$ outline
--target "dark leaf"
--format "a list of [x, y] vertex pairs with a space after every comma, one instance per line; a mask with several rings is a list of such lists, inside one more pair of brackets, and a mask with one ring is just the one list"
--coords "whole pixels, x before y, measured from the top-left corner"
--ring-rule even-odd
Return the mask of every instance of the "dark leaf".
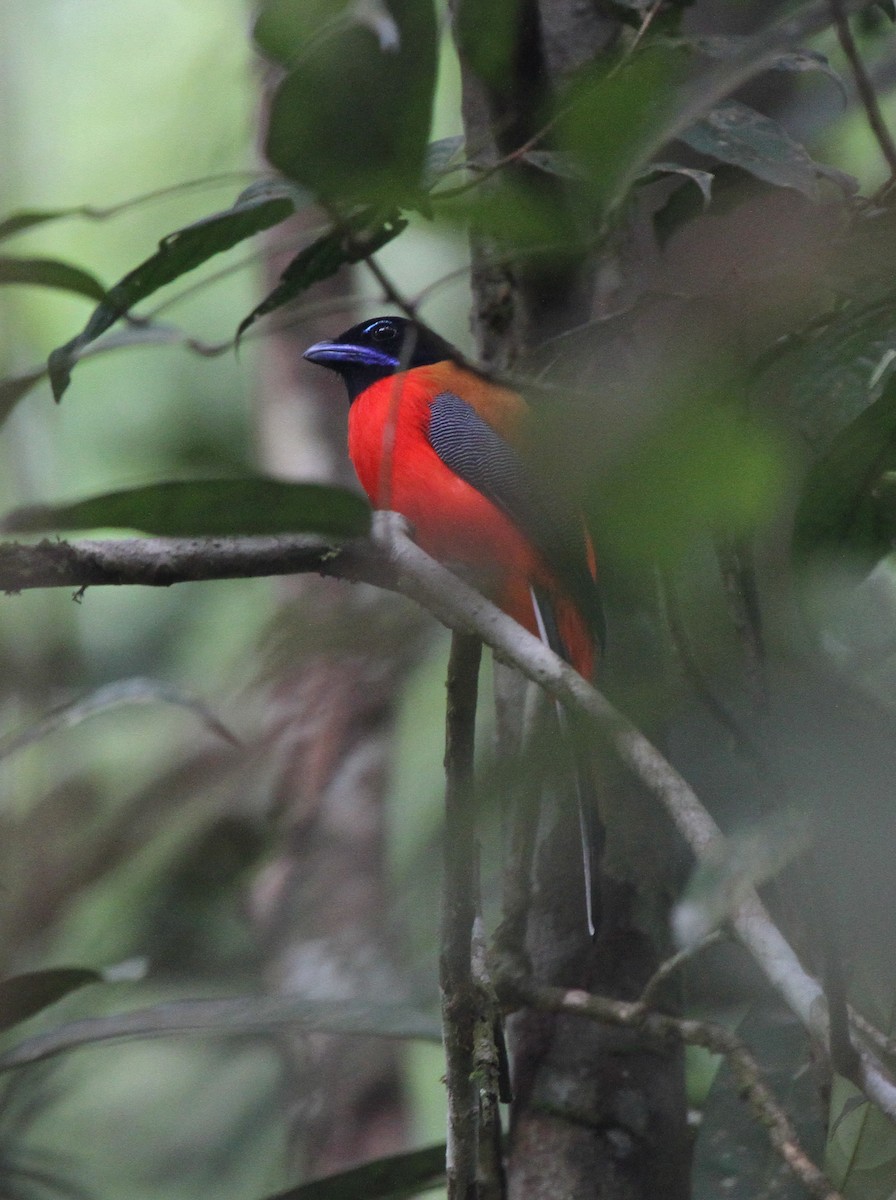
[[52, 259], [0, 257], [0, 285], [18, 284], [44, 287], [73, 292], [95, 300], [101, 299], [105, 294], [105, 288], [96, 278], [87, 272], [66, 262]]
[[230, 248], [249, 237], [284, 220], [294, 212], [301, 196], [286, 185], [276, 185], [266, 181], [252, 187], [238, 199], [232, 208], [203, 219], [169, 235], [160, 242], [158, 251], [110, 289], [80, 334], [50, 355], [49, 370], [54, 396], [59, 401], [68, 386], [74, 364], [82, 351], [136, 304], [162, 287], [197, 267], [215, 255]]
[[267, 1198], [267, 1200], [403, 1200], [439, 1186], [444, 1183], [446, 1147], [442, 1144], [420, 1150], [412, 1151], [377, 1160], [349, 1170], [301, 1185]]
[[42, 366], [15, 376], [0, 380], [0, 425], [2, 425], [20, 400], [30, 392], [47, 375], [47, 368]]
[[18, 975], [0, 981], [0, 1030], [5, 1030], [43, 1010], [71, 992], [91, 983], [102, 981], [102, 975], [93, 969], [73, 968], [54, 968]]
[[[267, 159], [287, 177], [294, 179], [328, 202], [344, 205], [361, 202], [390, 206], [404, 202], [419, 190], [428, 136], [436, 70], [436, 23], [432, 0], [391, 0], [390, 5], [364, 5], [375, 19], [361, 24], [328, 5], [264, 4], [256, 25], [256, 37], [291, 67], [272, 98], [265, 148]], [[394, 27], [394, 36], [385, 37], [387, 19]]]
[[343, 538], [364, 535], [369, 528], [370, 512], [366, 502], [357, 494], [341, 488], [309, 483], [290, 483], [261, 478], [165, 482], [101, 495], [66, 505], [31, 506], [11, 512], [0, 524], [4, 532], [33, 533], [67, 529], [128, 528], [159, 536], [180, 537], [215, 537], [312, 533], [327, 537]]
[[326, 233], [301, 251], [283, 271], [279, 285], [239, 323], [236, 336], [237, 344], [249, 327], [262, 317], [290, 302], [314, 284], [333, 275], [343, 266], [361, 261], [395, 238], [407, 226], [407, 221], [393, 214], [378, 224], [371, 225], [373, 215], [368, 209], [343, 225]]
[[802, 445], [809, 466], [800, 493], [793, 533], [793, 553], [800, 567], [816, 556], [852, 556], [859, 571], [867, 571], [890, 547], [895, 527], [880, 498], [886, 491], [885, 474], [896, 467], [896, 321], [891, 294], [868, 306], [853, 305], [789, 344], [764, 368], [755, 385], [757, 397], [772, 403]]
[[699, 152], [740, 168], [769, 183], [798, 190], [812, 200], [820, 199], [819, 178], [829, 178], [848, 191], [855, 191], [859, 185], [849, 177], [814, 161], [803, 147], [789, 136], [780, 124], [737, 101], [729, 100], [718, 105], [693, 126], [679, 135], [681, 141]]
[[670, 162], [655, 162], [646, 167], [637, 178], [636, 182], [646, 184], [671, 175], [676, 175], [695, 184], [702, 195], [704, 209], [709, 205], [711, 198], [712, 183], [714, 178], [712, 173]]
[[[723, 1195], [734, 1200], [753, 1200], [760, 1196], [783, 1200], [803, 1200], [807, 1192], [769, 1144], [767, 1132], [743, 1100], [736, 1080], [723, 1060], [707, 1097], [695, 1148], [693, 1178], [695, 1200], [714, 1200]], [[738, 1031], [759, 1061], [764, 1079], [796, 1125], [802, 1146], [816, 1164], [823, 1160], [825, 1124], [817, 1077], [808, 1069], [809, 1049], [806, 1033], [792, 1014], [776, 1010], [757, 1009], [747, 1016]]]
[[892, 490], [888, 483], [888, 473], [896, 469], [896, 383], [892, 379], [877, 400], [873, 403], [837, 437], [832, 446], [813, 463], [804, 481], [794, 525], [793, 546], [795, 560], [801, 565], [819, 553], [833, 558], [848, 556], [860, 572], [868, 569], [891, 549], [896, 535], [896, 509], [891, 502]]
[[68, 217], [81, 214], [83, 210], [78, 208], [54, 210], [25, 210], [12, 214], [0, 222], [0, 240], [4, 240], [43, 224]]
[[177, 1036], [220, 1036], [276, 1034], [287, 1030], [440, 1042], [441, 1030], [439, 1021], [406, 1004], [383, 1004], [333, 999], [309, 999], [297, 995], [273, 997], [261, 996], [175, 1001], [129, 1012], [74, 1021], [20, 1042], [0, 1055], [0, 1072], [47, 1059], [76, 1048], [108, 1041]]

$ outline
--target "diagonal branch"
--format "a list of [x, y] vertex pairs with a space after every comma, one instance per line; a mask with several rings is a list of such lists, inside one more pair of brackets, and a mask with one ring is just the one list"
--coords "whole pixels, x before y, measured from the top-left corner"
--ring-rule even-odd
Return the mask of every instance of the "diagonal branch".
[[[450, 628], [479, 636], [499, 656], [567, 705], [588, 717], [640, 781], [663, 805], [698, 861], [716, 857], [724, 849], [724, 836], [689, 784], [631, 722], [562, 660], [479, 593], [429, 557], [408, 537], [404, 520], [392, 513], [377, 513], [370, 542], [356, 541], [337, 548], [307, 537], [245, 538], [202, 540], [155, 539], [106, 542], [40, 543], [34, 546], [0, 545], [0, 588], [9, 591], [51, 586], [85, 587], [100, 583], [163, 586], [190, 580], [232, 578], [309, 571], [383, 586], [416, 600]], [[805, 969], [753, 889], [748, 891], [730, 918], [732, 928], [791, 1010], [829, 1055], [828, 1010], [820, 984]], [[896, 1123], [896, 1083], [871, 1049], [863, 1048], [854, 1083]]]

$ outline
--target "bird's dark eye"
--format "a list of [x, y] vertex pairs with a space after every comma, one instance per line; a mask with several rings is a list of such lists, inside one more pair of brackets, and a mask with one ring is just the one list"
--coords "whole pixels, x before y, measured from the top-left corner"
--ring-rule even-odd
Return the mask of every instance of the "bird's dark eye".
[[379, 321], [372, 325], [367, 332], [370, 339], [375, 343], [382, 344], [394, 340], [396, 333], [394, 325], [388, 321]]

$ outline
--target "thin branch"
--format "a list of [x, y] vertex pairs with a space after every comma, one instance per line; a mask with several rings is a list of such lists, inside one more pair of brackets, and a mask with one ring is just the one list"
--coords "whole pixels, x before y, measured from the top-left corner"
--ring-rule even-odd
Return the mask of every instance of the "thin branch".
[[448, 1134], [447, 1179], [449, 1200], [466, 1200], [475, 1187], [479, 1140], [478, 1097], [474, 1079], [474, 1046], [479, 1006], [472, 970], [473, 934], [479, 889], [473, 777], [476, 708], [482, 643], [476, 636], [454, 632], [447, 676], [445, 838], [440, 974], [448, 1101]]
[[[640, 731], [567, 664], [474, 589], [425, 554], [406, 534], [406, 523], [394, 513], [376, 513], [371, 539], [334, 548], [312, 538], [244, 538], [184, 541], [159, 539], [0, 546], [0, 588], [11, 591], [50, 586], [84, 587], [100, 583], [164, 586], [188, 580], [232, 578], [309, 571], [383, 586], [417, 600], [448, 627], [475, 634], [492, 647], [500, 660], [510, 663], [559, 700], [591, 719], [626, 765], [664, 807], [695, 856], [704, 861], [724, 853], [724, 836], [691, 787]], [[827, 1053], [829, 1044], [827, 1008], [819, 981], [809, 975], [753, 890], [748, 890], [731, 917], [732, 928], [785, 1002]], [[864, 1047], [854, 1082], [890, 1119], [896, 1121], [896, 1083], [872, 1051]]]
[[715, 930], [702, 940], [675, 953], [661, 963], [648, 981], [641, 993], [640, 1004], [647, 1008], [653, 1008], [656, 1004], [664, 983], [697, 954], [725, 940], [725, 934], [720, 930]]
[[843, 0], [829, 0], [839, 43], [849, 63], [855, 80], [857, 91], [864, 107], [869, 125], [889, 169], [891, 184], [896, 178], [896, 148], [882, 113], [874, 85], [865, 67], [849, 25], [848, 17]]
[[580, 1015], [605, 1024], [642, 1030], [648, 1035], [659, 1040], [677, 1039], [691, 1045], [698, 1045], [725, 1057], [743, 1096], [749, 1103], [755, 1117], [766, 1131], [772, 1147], [812, 1195], [820, 1200], [843, 1200], [826, 1176], [804, 1151], [789, 1117], [763, 1079], [760, 1065], [743, 1042], [732, 1032], [712, 1022], [677, 1018], [649, 1010], [642, 1003], [614, 1000], [580, 991], [540, 985], [529, 980], [505, 980], [499, 981], [501, 995], [511, 1008], [524, 1007], [550, 1012]]

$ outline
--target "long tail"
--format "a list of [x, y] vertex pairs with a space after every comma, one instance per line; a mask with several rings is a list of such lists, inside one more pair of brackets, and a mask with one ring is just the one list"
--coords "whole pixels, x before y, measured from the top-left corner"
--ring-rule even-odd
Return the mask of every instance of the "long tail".
[[[597, 794], [591, 762], [576, 723], [560, 702], [555, 700], [555, 709], [561, 734], [567, 745], [572, 762], [578, 812], [583, 863], [586, 918], [590, 937], [595, 937], [601, 921], [600, 866], [605, 840], [605, 830], [599, 815]], [[541, 638], [559, 656], [569, 662], [569, 655], [559, 632], [552, 607], [547, 597], [530, 588], [535, 617]]]

